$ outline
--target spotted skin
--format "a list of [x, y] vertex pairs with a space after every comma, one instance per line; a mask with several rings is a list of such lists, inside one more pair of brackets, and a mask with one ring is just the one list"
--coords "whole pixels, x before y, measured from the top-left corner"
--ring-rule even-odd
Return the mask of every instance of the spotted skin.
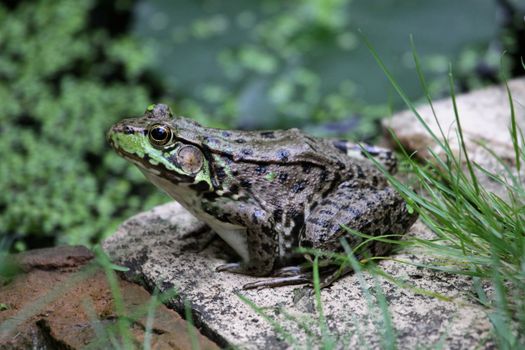
[[[395, 171], [395, 159], [390, 150], [350, 143], [346, 141], [321, 139], [307, 135], [296, 129], [281, 131], [247, 131], [223, 130], [203, 127], [190, 119], [174, 117], [167, 106], [159, 104], [148, 107], [143, 117], [124, 120], [114, 125], [108, 133], [108, 140], [117, 153], [137, 165], [150, 181], [165, 191], [213, 229], [238, 253], [242, 261], [219, 266], [217, 270], [259, 276], [268, 276], [285, 271], [287, 275], [256, 284], [257, 287], [302, 282], [309, 279], [302, 273], [291, 274], [298, 269], [288, 267], [299, 257], [296, 252], [297, 247], [312, 247], [332, 251], [341, 251], [340, 238], [345, 236], [351, 245], [359, 244], [360, 238], [342, 229], [343, 225], [370, 235], [406, 232], [416, 219], [415, 215], [409, 213], [403, 200], [388, 184], [384, 176], [366, 156], [372, 155], [390, 171]], [[374, 254], [387, 252], [388, 246], [378, 243], [370, 248]]]

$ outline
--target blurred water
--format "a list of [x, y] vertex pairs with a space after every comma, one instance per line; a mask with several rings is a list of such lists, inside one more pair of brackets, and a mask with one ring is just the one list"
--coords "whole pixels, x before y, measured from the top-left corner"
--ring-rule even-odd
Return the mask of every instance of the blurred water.
[[[413, 34], [418, 51], [435, 73], [446, 74], [449, 61], [454, 62], [466, 46], [486, 46], [497, 36], [496, 2], [488, 0], [451, 0], [429, 1], [407, 0], [355, 0], [346, 7], [348, 23], [335, 39], [327, 37], [326, 44], [322, 41], [312, 50], [298, 57], [296, 64], [316, 73], [319, 78], [319, 95], [324, 95], [348, 86], [354, 96], [368, 104], [383, 104], [391, 102], [397, 110], [402, 107], [382, 72], [356, 33], [360, 30], [368, 38], [410, 97], [417, 98], [422, 95], [412, 62], [409, 35]], [[252, 27], [272, 14], [272, 7], [279, 8], [276, 1], [237, 0], [213, 1], [178, 0], [174, 1], [160, 0], [144, 1], [137, 3], [134, 30], [135, 35], [146, 43], [154, 56], [154, 68], [163, 79], [167, 87], [167, 93], [175, 99], [190, 98], [204, 104], [208, 102], [202, 95], [209, 85], [219, 86], [237, 98], [238, 108], [237, 124], [248, 127], [304, 125], [313, 121], [295, 118], [288, 122], [279, 118], [274, 101], [267, 95], [276, 74], [247, 74], [237, 79], [231, 79], [218, 62], [225, 48], [236, 48], [250, 42], [253, 38]], [[279, 67], [279, 75], [290, 67]], [[305, 114], [309, 113], [311, 104], [305, 107]]]

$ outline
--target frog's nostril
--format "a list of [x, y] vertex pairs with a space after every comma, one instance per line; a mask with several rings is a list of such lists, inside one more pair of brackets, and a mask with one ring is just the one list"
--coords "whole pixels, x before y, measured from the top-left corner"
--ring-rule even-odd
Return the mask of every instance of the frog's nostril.
[[128, 134], [133, 134], [134, 132], [133, 128], [132, 128], [129, 126], [124, 126], [123, 130], [124, 134], [130, 135]]

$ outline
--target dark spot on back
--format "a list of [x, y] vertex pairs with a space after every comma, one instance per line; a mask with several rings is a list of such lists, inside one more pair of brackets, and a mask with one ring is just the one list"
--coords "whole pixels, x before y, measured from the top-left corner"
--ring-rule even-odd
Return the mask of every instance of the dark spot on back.
[[288, 173], [280, 173], [278, 177], [280, 183], [283, 184], [285, 183], [288, 177]]
[[235, 142], [241, 144], [246, 143], [246, 140], [241, 138], [237, 139], [236, 138]]
[[258, 165], [255, 170], [257, 174], [261, 175], [266, 173], [267, 169], [267, 166], [265, 165]]
[[320, 175], [320, 181], [323, 182], [327, 180], [329, 175], [329, 172], [326, 170], [322, 170], [321, 174]]
[[292, 190], [293, 193], [298, 193], [304, 190], [306, 186], [306, 181], [302, 180], [302, 181], [297, 182], [293, 185]]
[[227, 131], [222, 131], [221, 134], [223, 137], [227, 138], [231, 136], [231, 132]]
[[252, 155], [253, 154], [253, 150], [251, 149], [246, 148], [241, 150], [241, 154], [245, 155], [246, 156]]
[[252, 184], [251, 183], [248, 179], [242, 179], [240, 182], [241, 187], [248, 189], [251, 188]]
[[326, 209], [322, 209], [318, 211], [320, 212], [319, 213], [326, 215], [333, 216], [334, 214], [335, 213], [330, 210]]
[[218, 144], [219, 142], [219, 140], [217, 138], [208, 136], [206, 136], [205, 135], [204, 140], [207, 143], [214, 144]]
[[333, 193], [332, 192], [334, 189], [339, 183], [340, 175], [339, 177], [336, 173], [335, 176], [332, 180], [329, 187], [326, 190], [322, 195], [322, 198], [326, 198], [329, 193]]
[[309, 174], [311, 172], [312, 166], [312, 165], [308, 163], [304, 163], [302, 164], [301, 165], [302, 169], [305, 174]]
[[278, 150], [276, 154], [278, 158], [282, 161], [287, 161], [289, 159], [290, 153], [289, 151], [285, 149], [280, 149], [282, 150]]
[[264, 138], [271, 139], [275, 138], [275, 135], [273, 131], [265, 131], [267, 132], [262, 132], [261, 131], [260, 136]]
[[308, 219], [308, 222], [314, 224], [323, 228], [327, 228], [331, 225], [330, 221], [319, 218], [312, 217]]

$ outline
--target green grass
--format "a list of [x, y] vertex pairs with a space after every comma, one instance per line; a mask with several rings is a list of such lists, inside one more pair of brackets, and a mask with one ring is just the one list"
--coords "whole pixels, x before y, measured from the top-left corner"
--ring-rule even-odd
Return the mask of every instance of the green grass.
[[[435, 265], [426, 267], [458, 274], [473, 276], [477, 286], [475, 300], [485, 306], [493, 328], [494, 341], [500, 349], [525, 348], [525, 211], [525, 189], [519, 173], [525, 154], [523, 135], [517, 125], [513, 99], [506, 83], [511, 115], [509, 138], [512, 142], [514, 151], [514, 168], [485, 146], [487, 156], [500, 165], [498, 170], [487, 169], [472, 161], [465, 143], [455, 96], [453, 75], [449, 74], [450, 90], [456, 121], [457, 137], [460, 142], [460, 154], [456, 155], [446, 138], [434, 112], [434, 116], [439, 126], [439, 137], [430, 129], [371, 46], [367, 43], [376, 60], [394, 88], [440, 148], [439, 155], [430, 150], [431, 158], [422, 165], [401, 148], [410, 170], [424, 194], [418, 194], [411, 188], [387, 174], [391, 183], [405, 198], [419, 214], [421, 219], [437, 236], [434, 240], [415, 239], [412, 243], [426, 250], [428, 255], [445, 257], [449, 262], [445, 264], [436, 259]], [[500, 185], [503, 195], [490, 192], [480, 184], [480, 176], [488, 178]], [[432, 102], [414, 47], [414, 57], [421, 85], [433, 110]], [[480, 286], [482, 281], [489, 282], [492, 290], [489, 296]]]

